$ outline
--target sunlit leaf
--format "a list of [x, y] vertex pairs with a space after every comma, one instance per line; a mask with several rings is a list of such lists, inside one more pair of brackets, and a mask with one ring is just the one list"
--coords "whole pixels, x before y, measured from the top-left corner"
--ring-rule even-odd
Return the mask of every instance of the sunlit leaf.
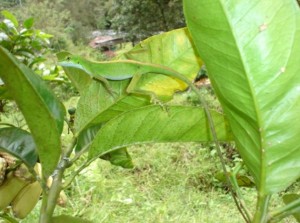
[[299, 8], [295, 1], [285, 0], [253, 0], [229, 1], [213, 0], [209, 1], [201, 0], [184, 0], [184, 7], [188, 27], [201, 57], [205, 62], [210, 80], [221, 103], [234, 135], [237, 146], [245, 163], [254, 177], [260, 194], [264, 196], [284, 189], [300, 176], [300, 146], [299, 141], [300, 129], [298, 123], [300, 123], [300, 65], [300, 17]]
[[34, 18], [32, 17], [33, 18], [29, 18], [25, 20], [23, 24], [26, 29], [28, 29], [32, 28], [32, 27], [34, 23]]
[[[190, 36], [189, 31], [185, 28], [183, 28], [153, 36], [141, 42], [128, 52], [118, 57], [118, 59], [129, 59], [144, 62], [162, 65], [173, 69], [187, 77], [192, 81], [194, 80], [203, 63], [196, 51]], [[182, 82], [163, 75], [146, 74], [139, 82], [137, 87], [141, 89], [155, 92], [157, 95], [172, 96], [177, 91], [184, 91], [188, 86]]]
[[2, 10], [4, 11], [1, 11], [1, 13], [4, 17], [12, 22], [15, 28], [17, 28], [19, 25], [17, 20], [15, 16], [10, 12], [6, 10]]

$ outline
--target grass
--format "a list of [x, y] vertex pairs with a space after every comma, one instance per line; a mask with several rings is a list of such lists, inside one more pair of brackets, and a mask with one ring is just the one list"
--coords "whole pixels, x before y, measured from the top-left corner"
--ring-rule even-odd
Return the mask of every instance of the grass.
[[[149, 223], [158, 223], [177, 222], [181, 223], [200, 222], [212, 223], [221, 222], [239, 223], [243, 221], [236, 208], [230, 195], [220, 187], [218, 182], [214, 178], [214, 174], [219, 171], [219, 163], [216, 156], [212, 154], [206, 145], [188, 144], [158, 144], [154, 145], [133, 146], [129, 150], [132, 155], [135, 165], [135, 169], [124, 169], [110, 165], [108, 162], [99, 159], [77, 177], [70, 188], [66, 192], [69, 198], [68, 204], [66, 208], [57, 207], [56, 214], [68, 214], [83, 217], [93, 222], [134, 223], [144, 222]], [[253, 203], [256, 194], [253, 189], [244, 190], [247, 200]], [[30, 217], [22, 222], [36, 222], [38, 215], [38, 205]]]

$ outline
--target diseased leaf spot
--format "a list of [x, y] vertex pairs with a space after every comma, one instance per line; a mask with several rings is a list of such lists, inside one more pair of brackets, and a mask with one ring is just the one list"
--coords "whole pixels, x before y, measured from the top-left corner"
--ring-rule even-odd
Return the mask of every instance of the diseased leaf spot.
[[264, 23], [263, 24], [259, 26], [259, 31], [261, 32], [267, 29], [268, 27], [268, 25]]
[[281, 73], [283, 73], [287, 70], [286, 69], [285, 67], [281, 67], [280, 70]]

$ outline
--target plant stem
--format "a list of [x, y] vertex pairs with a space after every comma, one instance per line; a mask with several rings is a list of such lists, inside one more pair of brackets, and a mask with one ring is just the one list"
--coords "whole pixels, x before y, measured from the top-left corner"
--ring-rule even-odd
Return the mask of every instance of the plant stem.
[[43, 190], [43, 194], [42, 205], [40, 213], [40, 217], [39, 222], [42, 223], [51, 223], [52, 217], [56, 206], [57, 200], [62, 189], [62, 182], [65, 169], [66, 169], [70, 166], [69, 159], [70, 156], [77, 141], [77, 140], [78, 139], [74, 138], [73, 139], [66, 151], [62, 156], [60, 161], [55, 171], [54, 172], [52, 185], [51, 185], [49, 190]]
[[258, 194], [257, 204], [256, 211], [253, 221], [253, 223], [266, 223], [268, 220], [268, 209], [269, 203], [271, 196], [271, 195]]
[[195, 86], [194, 84], [189, 84], [191, 83], [187, 82], [191, 88], [197, 95], [203, 107], [206, 114], [213, 140], [215, 144], [218, 156], [219, 156], [221, 162], [222, 168], [226, 178], [226, 183], [231, 193], [233, 199], [238, 209], [245, 221], [245, 222], [250, 223], [251, 221], [250, 214], [248, 210], [244, 205], [244, 201], [238, 196], [234, 190], [230, 180], [230, 178], [227, 172], [226, 167], [225, 161], [222, 155], [220, 143], [219, 143], [216, 132], [214, 122], [212, 117], [208, 106], [205, 100], [199, 91]]
[[66, 181], [63, 186], [63, 189], [67, 188], [72, 182], [75, 178], [81, 171], [87, 167], [94, 161], [99, 157], [96, 157], [90, 160], [88, 160], [81, 165]]

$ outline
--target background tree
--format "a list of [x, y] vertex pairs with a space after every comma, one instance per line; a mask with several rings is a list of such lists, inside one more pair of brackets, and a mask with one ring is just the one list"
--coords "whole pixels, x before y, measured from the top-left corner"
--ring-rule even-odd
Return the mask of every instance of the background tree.
[[13, 7], [17, 5], [22, 5], [22, 2], [24, 1], [20, 0], [0, 0], [0, 10], [1, 10]]
[[72, 1], [62, 0], [35, 0], [25, 1], [15, 0], [11, 1], [7, 0], [0, 0], [0, 8], [10, 10], [21, 21], [31, 17], [35, 17], [35, 27], [51, 34], [55, 36], [52, 41], [54, 47], [58, 50], [68, 49], [68, 45], [73, 43], [78, 44], [82, 43], [86, 44], [90, 38], [89, 32], [99, 29], [105, 29], [110, 28], [119, 31], [125, 32], [128, 39], [135, 41], [141, 40], [147, 37], [162, 31], [166, 31], [185, 26], [182, 8], [182, 0], [145, 0], [141, 1], [137, 0], [90, 0], [84, 1], [76, 0]]
[[182, 2], [178, 0], [147, 0], [143, 1], [135, 0], [114, 0], [112, 6], [109, 11], [109, 17], [112, 23], [112, 28], [121, 31], [125, 32], [127, 37], [133, 41], [143, 39], [158, 32], [170, 30], [176, 28], [182, 27], [185, 25], [184, 20], [182, 9]]
[[10, 9], [16, 16], [20, 21], [24, 21], [26, 18], [33, 17], [35, 18], [35, 27], [53, 35], [52, 43], [53, 47], [59, 50], [65, 49], [70, 42], [67, 33], [70, 26], [70, 20], [71, 20], [69, 11], [65, 9], [63, 0], [55, 0], [51, 1], [47, 0], [33, 0], [24, 2], [22, 5], [17, 5], [12, 9]]
[[65, 8], [69, 11], [71, 19], [70, 24], [71, 29], [70, 31], [71, 37], [74, 43], [82, 42], [86, 42], [90, 37], [89, 33], [97, 29], [101, 29], [105, 28], [106, 23], [105, 19], [105, 15], [107, 10], [107, 4], [112, 1], [108, 0], [91, 0], [85, 1], [75, 0], [71, 3], [68, 1], [64, 1]]

